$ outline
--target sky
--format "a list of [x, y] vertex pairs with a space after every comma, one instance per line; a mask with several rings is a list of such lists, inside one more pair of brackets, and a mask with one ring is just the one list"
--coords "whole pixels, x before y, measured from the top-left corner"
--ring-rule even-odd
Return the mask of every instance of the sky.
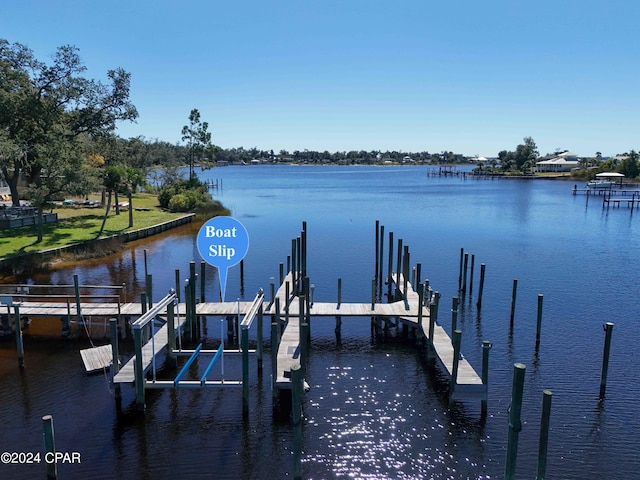
[[87, 69], [83, 76], [107, 82], [107, 71], [121, 67], [132, 75], [130, 98], [140, 114], [136, 122], [119, 122], [116, 134], [126, 138], [135, 137], [181, 143], [181, 131], [194, 107], [209, 125], [213, 143], [224, 148], [239, 147], [291, 152], [304, 149], [330, 152], [356, 150], [453, 152], [467, 155], [496, 156], [500, 150], [515, 150], [526, 136], [535, 139], [540, 155], [566, 149], [581, 156], [612, 155], [640, 149], [640, 3], [636, 0], [445, 0], [271, 0], [3, 0], [0, 4], [0, 38], [28, 46], [39, 60], [49, 62], [59, 45], [74, 45]]

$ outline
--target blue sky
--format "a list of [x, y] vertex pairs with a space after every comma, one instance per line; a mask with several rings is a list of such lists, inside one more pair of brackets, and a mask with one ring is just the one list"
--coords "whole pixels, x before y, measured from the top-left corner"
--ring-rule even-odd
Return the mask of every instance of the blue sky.
[[534, 137], [541, 155], [562, 148], [584, 156], [612, 155], [640, 148], [640, 38], [638, 34], [640, 3], [635, 0], [540, 0], [432, 1], [322, 0], [271, 1], [243, 0], [107, 0], [4, 0], [0, 5], [0, 37], [29, 46], [40, 60], [48, 60], [59, 45], [75, 45], [88, 69], [85, 76], [106, 81], [106, 71], [120, 66], [132, 74], [131, 97], [139, 112], [137, 123], [119, 123], [118, 134], [126, 138], [137, 136], [177, 143], [191, 109], [197, 108], [208, 125], [214, 143], [225, 148], [238, 147], [280, 150], [347, 150], [451, 151], [468, 155], [495, 156], [501, 150], [513, 150], [527, 136]]

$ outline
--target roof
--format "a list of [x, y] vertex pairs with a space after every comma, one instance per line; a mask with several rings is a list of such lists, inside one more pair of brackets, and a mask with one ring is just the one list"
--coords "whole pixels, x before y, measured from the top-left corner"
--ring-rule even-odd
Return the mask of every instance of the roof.
[[625, 175], [620, 173], [612, 172], [604, 172], [596, 174], [596, 177], [607, 177], [612, 178], [610, 177], [619, 178], [624, 177]]
[[536, 162], [537, 165], [564, 165], [562, 164], [568, 165], [566, 164], [576, 165], [579, 163], [578, 160], [567, 160], [566, 158], [560, 157], [556, 157], [551, 159]]

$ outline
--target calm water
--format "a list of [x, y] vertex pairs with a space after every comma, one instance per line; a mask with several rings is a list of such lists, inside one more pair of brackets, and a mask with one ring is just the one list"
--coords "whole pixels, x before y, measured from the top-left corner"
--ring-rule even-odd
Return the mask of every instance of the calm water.
[[[250, 246], [245, 262], [244, 296], [240, 290], [239, 268], [230, 268], [226, 299], [252, 298], [259, 287], [267, 288], [291, 249], [291, 238], [299, 235], [302, 221], [308, 222], [309, 272], [317, 301], [334, 301], [339, 276], [343, 283], [343, 301], [368, 301], [374, 268], [375, 219], [410, 246], [412, 263], [421, 262], [423, 274], [442, 295], [440, 323], [449, 331], [451, 297], [457, 294], [460, 247], [475, 255], [474, 293], [464, 301], [458, 323], [463, 332], [462, 353], [479, 370], [483, 338], [492, 341], [488, 417], [482, 422], [478, 402], [465, 402], [447, 409], [447, 386], [440, 371], [425, 364], [418, 350], [393, 329], [381, 343], [372, 339], [369, 318], [343, 319], [342, 343], [336, 344], [333, 319], [314, 321], [307, 382], [312, 386], [305, 398], [303, 474], [308, 478], [421, 479], [503, 478], [513, 364], [519, 361], [527, 366], [517, 468], [518, 478], [535, 478], [543, 389], [553, 390], [547, 479], [640, 479], [640, 462], [634, 450], [640, 441], [640, 380], [637, 365], [640, 328], [638, 324], [640, 219], [626, 208], [603, 210], [598, 200], [571, 195], [572, 184], [556, 181], [476, 180], [453, 177], [427, 177], [425, 167], [224, 167], [201, 173], [203, 178], [221, 178], [224, 186], [217, 196], [249, 230]], [[252, 363], [251, 414], [243, 423], [239, 390], [149, 392], [145, 416], [135, 415], [133, 388], [123, 388], [122, 412], [117, 413], [108, 382], [103, 375], [85, 376], [78, 351], [88, 343], [26, 338], [26, 371], [18, 372], [13, 341], [0, 342], [0, 403], [2, 407], [1, 451], [39, 451], [42, 447], [42, 415], [54, 415], [57, 450], [82, 453], [82, 464], [59, 466], [60, 478], [229, 478], [272, 479], [292, 476], [292, 431], [287, 420], [273, 416], [267, 357], [262, 378], [257, 378]], [[189, 260], [200, 261], [194, 239], [197, 229], [192, 226], [170, 232], [159, 239], [129, 245], [126, 250], [107, 259], [33, 277], [35, 283], [71, 283], [76, 272], [83, 283], [126, 284], [129, 297], [137, 298], [144, 287], [143, 251], [146, 247], [156, 297], [173, 287], [175, 268], [186, 274]], [[602, 323], [615, 322], [606, 398], [602, 403], [598, 398], [604, 336]], [[0, 478], [44, 478], [44, 466], [0, 466]], [[545, 295], [541, 344], [535, 349], [537, 294]], [[480, 262], [487, 264], [482, 313], [475, 309]], [[203, 331], [204, 341], [214, 345], [219, 337], [219, 319], [211, 318]], [[519, 279], [514, 329], [509, 328], [512, 280]], [[209, 299], [219, 296], [213, 270], [207, 270]], [[231, 359], [226, 363], [226, 378], [240, 378], [239, 364]], [[195, 368], [204, 371], [206, 360]]]

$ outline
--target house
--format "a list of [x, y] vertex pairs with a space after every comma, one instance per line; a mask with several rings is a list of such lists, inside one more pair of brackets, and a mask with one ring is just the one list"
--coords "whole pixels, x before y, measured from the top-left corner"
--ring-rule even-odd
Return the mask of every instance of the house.
[[536, 172], [568, 172], [577, 167], [578, 167], [579, 163], [577, 156], [573, 153], [567, 151], [565, 152], [559, 153], [543, 157], [538, 161], [536, 163]]

